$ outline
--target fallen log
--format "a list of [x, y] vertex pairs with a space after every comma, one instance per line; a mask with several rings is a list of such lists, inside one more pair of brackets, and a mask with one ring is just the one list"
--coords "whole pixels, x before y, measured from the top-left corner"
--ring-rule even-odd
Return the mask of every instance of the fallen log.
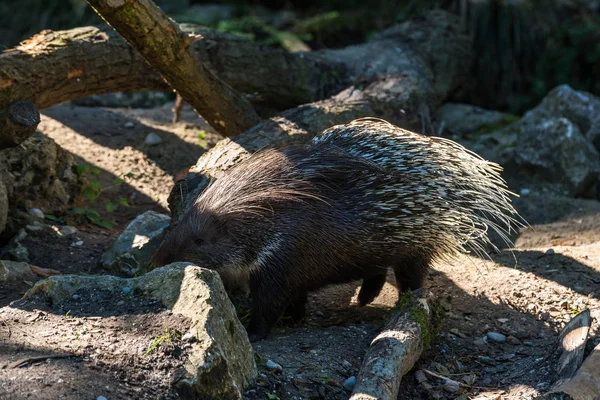
[[203, 117], [213, 128], [227, 137], [236, 135], [258, 123], [260, 119], [248, 101], [240, 94], [213, 74], [201, 63], [197, 60], [190, 46], [192, 42], [204, 40], [201, 35], [186, 35], [173, 20], [168, 17], [150, 0], [127, 1], [123, 0], [87, 0], [97, 13], [113, 27], [152, 66], [159, 71], [172, 88]]
[[396, 400], [398, 395], [402, 377], [412, 368], [419, 358], [424, 348], [428, 347], [431, 336], [431, 312], [426, 298], [422, 297], [414, 299], [410, 293], [404, 295], [399, 301], [398, 309], [389, 320], [383, 330], [371, 343], [358, 374], [356, 385], [349, 400]]
[[37, 127], [40, 121], [40, 114], [35, 105], [27, 101], [14, 101], [8, 105], [7, 109], [0, 112], [0, 150], [17, 146], [25, 140], [35, 133]]
[[282, 147], [293, 143], [300, 144], [306, 143], [316, 134], [333, 125], [345, 123], [361, 117], [381, 117], [406, 129], [419, 130], [422, 120], [466, 80], [470, 63], [471, 54], [469, 38], [461, 33], [459, 18], [442, 11], [433, 11], [407, 22], [385, 30], [365, 44], [335, 51], [320, 52], [317, 56], [337, 64], [345, 64], [354, 83], [344, 90], [330, 98], [293, 108], [260, 123], [237, 137], [224, 139], [200, 158], [185, 179], [175, 185], [169, 198], [169, 205], [174, 221], [178, 220], [190, 203], [203, 189], [211, 178], [219, 177], [223, 172], [253, 152], [266, 147]]
[[[41, 109], [57, 104], [83, 97], [113, 92], [147, 90], [170, 91], [170, 87], [160, 75], [109, 26], [96, 27], [82, 27], [64, 31], [43, 31], [13, 48], [0, 53], [0, 108], [6, 108], [10, 102], [17, 100], [28, 100]], [[246, 38], [217, 31], [191, 24], [182, 24], [181, 28], [184, 33], [201, 35], [204, 39], [190, 44], [198, 58], [213, 73], [237, 90], [249, 94], [256, 94], [249, 98], [256, 104], [281, 110], [327, 97], [349, 85], [350, 80], [344, 65], [322, 59], [311, 53], [289, 53], [279, 49], [262, 46]]]

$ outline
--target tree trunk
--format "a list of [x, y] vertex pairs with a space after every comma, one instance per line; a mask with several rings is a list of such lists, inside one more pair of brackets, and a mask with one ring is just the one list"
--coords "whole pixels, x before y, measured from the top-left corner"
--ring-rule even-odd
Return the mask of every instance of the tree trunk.
[[306, 143], [316, 134], [333, 125], [347, 123], [360, 117], [380, 117], [407, 129], [418, 131], [431, 112], [466, 80], [471, 56], [469, 39], [460, 32], [459, 18], [441, 11], [433, 11], [423, 16], [386, 30], [377, 35], [368, 43], [339, 50], [317, 52], [311, 56], [337, 64], [345, 64], [352, 83], [348, 88], [329, 98], [285, 111], [277, 116], [264, 121], [237, 137], [225, 139], [201, 157], [185, 179], [176, 184], [169, 198], [169, 204], [174, 221], [178, 220], [190, 203], [203, 189], [211, 177], [216, 177], [252, 152], [265, 147], [281, 147], [292, 143], [301, 144]]

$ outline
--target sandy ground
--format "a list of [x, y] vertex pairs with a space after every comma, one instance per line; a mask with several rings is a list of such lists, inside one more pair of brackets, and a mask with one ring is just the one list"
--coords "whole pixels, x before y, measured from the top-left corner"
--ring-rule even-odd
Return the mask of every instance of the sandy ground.
[[[488, 260], [465, 256], [452, 263], [436, 265], [425, 288], [437, 298], [446, 313], [432, 347], [404, 379], [399, 399], [467, 399], [485, 395], [490, 399], [532, 399], [555, 381], [556, 340], [561, 328], [579, 311], [589, 308], [595, 321], [587, 351], [600, 341], [597, 325], [600, 315], [600, 203], [532, 193], [517, 200], [516, 206], [532, 226], [519, 233], [513, 251], [505, 250]], [[87, 399], [178, 398], [169, 383], [176, 376], [187, 347], [178, 334], [185, 329], [185, 321], [154, 304], [141, 304], [134, 310], [121, 298], [88, 299], [63, 308], [47, 304], [9, 303], [19, 298], [34, 282], [23, 282], [0, 289], [0, 399]], [[187, 107], [180, 122], [172, 125], [170, 107], [140, 110], [89, 108], [60, 105], [44, 111], [40, 131], [51, 137], [83, 163], [101, 169], [100, 180], [105, 188], [116, 176], [125, 180], [119, 187], [107, 189], [89, 208], [97, 209], [116, 224], [107, 230], [82, 221], [66, 220], [78, 228], [77, 234], [61, 237], [51, 227], [30, 233], [25, 241], [33, 264], [70, 273], [105, 273], [98, 268], [98, 259], [121, 229], [135, 216], [150, 209], [168, 214], [166, 202], [175, 174], [194, 163], [198, 156], [220, 139]], [[368, 344], [381, 327], [397, 297], [391, 278], [378, 298], [363, 310], [354, 302], [358, 283], [330, 287], [311, 295], [306, 321], [295, 327], [282, 325], [266, 340], [253, 344], [261, 373], [255, 385], [247, 390], [248, 399], [347, 399], [349, 393], [342, 384], [357, 373]], [[131, 205], [106, 214], [105, 204], [125, 197]], [[457, 390], [428, 372], [448, 377], [464, 384]], [[144, 141], [150, 131], [161, 137], [161, 145], [148, 145]], [[503, 334], [506, 340], [500, 343], [487, 338], [489, 332]], [[268, 359], [280, 365], [282, 370], [270, 370], [264, 366]], [[425, 372], [426, 382], [416, 380]]]

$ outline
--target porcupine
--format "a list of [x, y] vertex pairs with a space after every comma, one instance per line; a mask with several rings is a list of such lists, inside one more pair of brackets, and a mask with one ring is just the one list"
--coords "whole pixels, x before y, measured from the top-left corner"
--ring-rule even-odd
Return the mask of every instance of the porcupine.
[[218, 271], [226, 287], [244, 282], [249, 285], [252, 302], [251, 318], [247, 329], [251, 342], [264, 338], [284, 311], [297, 318], [303, 315], [307, 293], [327, 285], [363, 279], [357, 299], [362, 306], [370, 303], [384, 286], [388, 268], [393, 269], [399, 292], [420, 289], [429, 267], [435, 260], [469, 250], [481, 252], [491, 243], [487, 236], [488, 227], [494, 229], [509, 243], [508, 232], [520, 223], [498, 165], [487, 161], [453, 141], [413, 133], [381, 120], [369, 118], [331, 127], [315, 137], [309, 146], [257, 152], [227, 171], [201, 193], [179, 223], [169, 232], [153, 259], [156, 267], [176, 261], [187, 261]]

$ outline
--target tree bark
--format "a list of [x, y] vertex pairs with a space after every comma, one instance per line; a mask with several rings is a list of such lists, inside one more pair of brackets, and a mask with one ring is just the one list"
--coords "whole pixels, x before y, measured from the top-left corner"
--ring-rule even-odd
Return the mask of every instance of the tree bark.
[[396, 312], [390, 319], [383, 330], [372, 342], [365, 357], [357, 378], [357, 382], [349, 400], [397, 400], [401, 379], [414, 365], [418, 361], [425, 346], [430, 344], [425, 342], [424, 338], [431, 338], [431, 314], [426, 298], [420, 298]]
[[305, 144], [316, 134], [333, 125], [347, 123], [360, 117], [381, 117], [406, 129], [419, 130], [424, 119], [446, 98], [466, 80], [471, 56], [469, 39], [461, 33], [459, 18], [441, 11], [433, 11], [423, 16], [381, 32], [368, 43], [343, 49], [316, 53], [311, 56], [346, 65], [352, 85], [332, 97], [285, 111], [277, 116], [264, 121], [237, 137], [224, 139], [201, 157], [185, 179], [176, 184], [170, 195], [169, 204], [174, 221], [178, 220], [194, 198], [203, 190], [209, 178], [216, 177], [251, 153], [265, 147], [282, 147], [293, 143]]
[[17, 146], [36, 132], [35, 131], [40, 121], [40, 114], [35, 105], [27, 101], [16, 101], [8, 105], [6, 110], [0, 112], [0, 150]]
[[87, 0], [90, 5], [152, 66], [159, 71], [171, 86], [216, 130], [226, 136], [234, 136], [257, 124], [260, 119], [251, 105], [244, 97], [214, 75], [201, 63], [196, 58], [190, 46], [193, 41], [203, 40], [201, 36], [184, 34], [179, 25], [169, 18], [150, 0], [127, 1], [123, 0]]

